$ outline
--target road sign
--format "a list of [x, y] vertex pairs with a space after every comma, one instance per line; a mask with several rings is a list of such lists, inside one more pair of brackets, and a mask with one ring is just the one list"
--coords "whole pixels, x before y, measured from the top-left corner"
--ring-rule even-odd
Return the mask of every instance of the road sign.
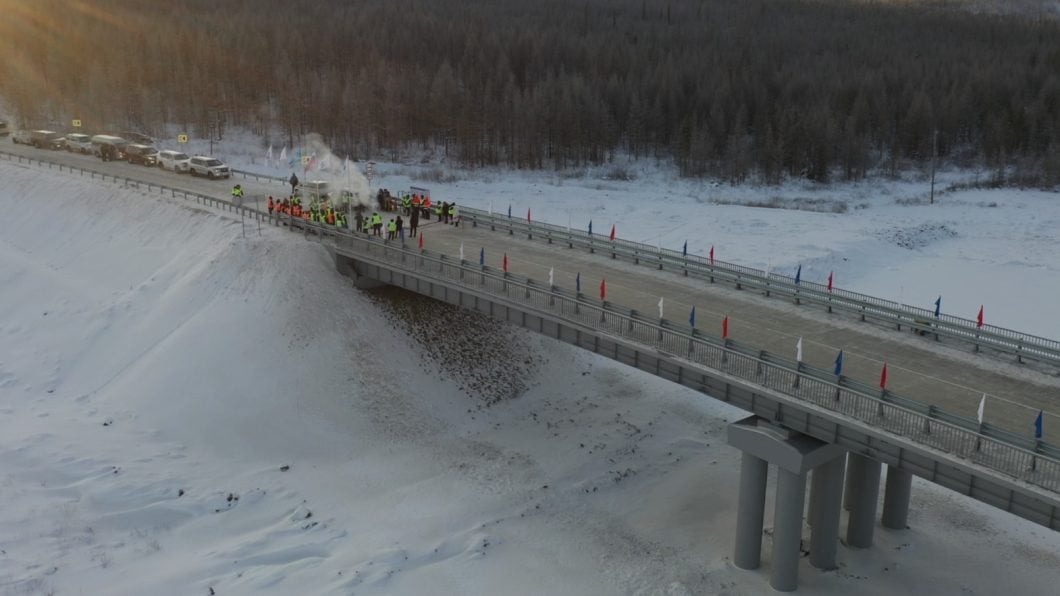
[[307, 165], [310, 163], [311, 157], [306, 155], [305, 155], [301, 157], [301, 164], [303, 165]]
[[72, 126], [75, 128], [81, 128], [82, 126], [82, 121], [79, 119], [73, 119], [72, 122]]
[[178, 133], [177, 138], [178, 143], [187, 143], [188, 141], [188, 135], [186, 134], [179, 134]]

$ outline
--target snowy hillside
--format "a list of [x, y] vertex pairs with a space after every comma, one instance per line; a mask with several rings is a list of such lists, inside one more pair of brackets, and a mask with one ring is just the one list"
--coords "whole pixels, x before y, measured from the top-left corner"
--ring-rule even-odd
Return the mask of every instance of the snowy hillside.
[[[768, 591], [769, 537], [762, 571], [738, 571], [730, 563], [739, 457], [724, 444], [724, 424], [744, 414], [684, 389], [540, 337], [393, 290], [360, 292], [335, 272], [323, 247], [272, 227], [242, 239], [238, 219], [103, 182], [0, 162], [0, 449], [0, 594], [278, 594], [758, 594]], [[864, 552], [839, 548], [840, 570], [822, 573], [803, 565], [800, 593], [882, 595], [906, 592], [947, 594], [1050, 593], [1060, 578], [1059, 535], [917, 480], [908, 531], [877, 530], [877, 546]], [[955, 229], [972, 244], [991, 210], [972, 210], [973, 197], [943, 216], [955, 224], [927, 229], [892, 224], [773, 209], [721, 208], [746, 223], [717, 233], [733, 240], [732, 261], [754, 264], [756, 246], [736, 240], [757, 226], [781, 249], [791, 248], [783, 230], [832, 220], [845, 234], [823, 234], [814, 241], [822, 255], [854, 242], [893, 244], [893, 268], [909, 272], [903, 254], [920, 269], [952, 266], [918, 244], [937, 237], [954, 262], [967, 244], [950, 244]], [[1042, 228], [1027, 244], [1008, 244], [1000, 260], [1055, 246]], [[636, 197], [616, 207], [619, 231], [642, 212]], [[504, 196], [518, 181], [498, 183], [467, 200]], [[546, 192], [532, 207], [557, 213], [559, 197]], [[1040, 226], [1058, 217], [1031, 196]], [[697, 207], [687, 201], [659, 215], [669, 221]], [[1037, 254], [1026, 258], [1053, 268], [1054, 258]], [[887, 282], [881, 277], [860, 276], [866, 287]]]

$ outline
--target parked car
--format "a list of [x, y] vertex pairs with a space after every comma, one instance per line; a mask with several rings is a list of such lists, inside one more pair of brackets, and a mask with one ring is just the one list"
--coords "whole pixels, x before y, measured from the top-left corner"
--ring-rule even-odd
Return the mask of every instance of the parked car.
[[105, 161], [124, 159], [124, 150], [128, 143], [125, 139], [111, 135], [96, 135], [91, 138], [91, 142], [93, 146], [93, 154]]
[[130, 143], [126, 146], [124, 151], [126, 159], [130, 164], [138, 164], [153, 167], [158, 163], [158, 150], [151, 146], [147, 145]]
[[187, 173], [190, 169], [190, 157], [186, 154], [178, 151], [170, 150], [163, 150], [158, 153], [158, 166], [163, 169], [167, 169], [179, 173]]
[[0, 120], [0, 136], [6, 136], [10, 134], [9, 124], [4, 120]]
[[132, 143], [147, 145], [153, 145], [155, 140], [148, 136], [137, 132], [125, 131], [127, 132], [122, 132], [117, 135]]
[[13, 144], [31, 144], [32, 141], [29, 130], [17, 130], [11, 135]]
[[62, 134], [54, 131], [46, 130], [32, 130], [30, 133], [30, 143], [35, 147], [39, 149], [43, 148], [55, 150], [65, 149], [65, 139]]
[[218, 159], [207, 156], [195, 156], [190, 159], [189, 166], [189, 171], [192, 176], [204, 176], [210, 179], [223, 178], [229, 178], [231, 174], [229, 167]]
[[93, 151], [93, 147], [90, 135], [78, 133], [70, 133], [65, 135], [67, 151], [85, 154], [92, 153]]

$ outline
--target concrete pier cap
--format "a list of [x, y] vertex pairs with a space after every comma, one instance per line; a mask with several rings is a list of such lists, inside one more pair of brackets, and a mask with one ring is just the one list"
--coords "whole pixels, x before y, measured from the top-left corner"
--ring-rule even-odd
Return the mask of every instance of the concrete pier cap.
[[824, 442], [804, 434], [778, 426], [763, 418], [754, 415], [727, 425], [727, 437], [729, 445], [794, 474], [803, 474], [846, 453], [847, 449], [838, 445]]

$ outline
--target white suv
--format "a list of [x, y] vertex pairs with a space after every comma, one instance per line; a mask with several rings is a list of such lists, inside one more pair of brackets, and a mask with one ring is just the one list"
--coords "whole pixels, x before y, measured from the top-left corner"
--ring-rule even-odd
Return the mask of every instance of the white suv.
[[228, 166], [216, 158], [205, 156], [195, 156], [190, 159], [189, 166], [189, 171], [192, 176], [204, 176], [211, 179], [230, 177], [230, 170]]
[[186, 154], [178, 151], [170, 150], [164, 150], [158, 152], [158, 166], [163, 169], [167, 169], [179, 173], [187, 173], [190, 169], [190, 157]]
[[66, 147], [67, 151], [85, 154], [92, 153], [94, 148], [91, 142], [91, 136], [86, 134], [74, 133], [66, 134]]

